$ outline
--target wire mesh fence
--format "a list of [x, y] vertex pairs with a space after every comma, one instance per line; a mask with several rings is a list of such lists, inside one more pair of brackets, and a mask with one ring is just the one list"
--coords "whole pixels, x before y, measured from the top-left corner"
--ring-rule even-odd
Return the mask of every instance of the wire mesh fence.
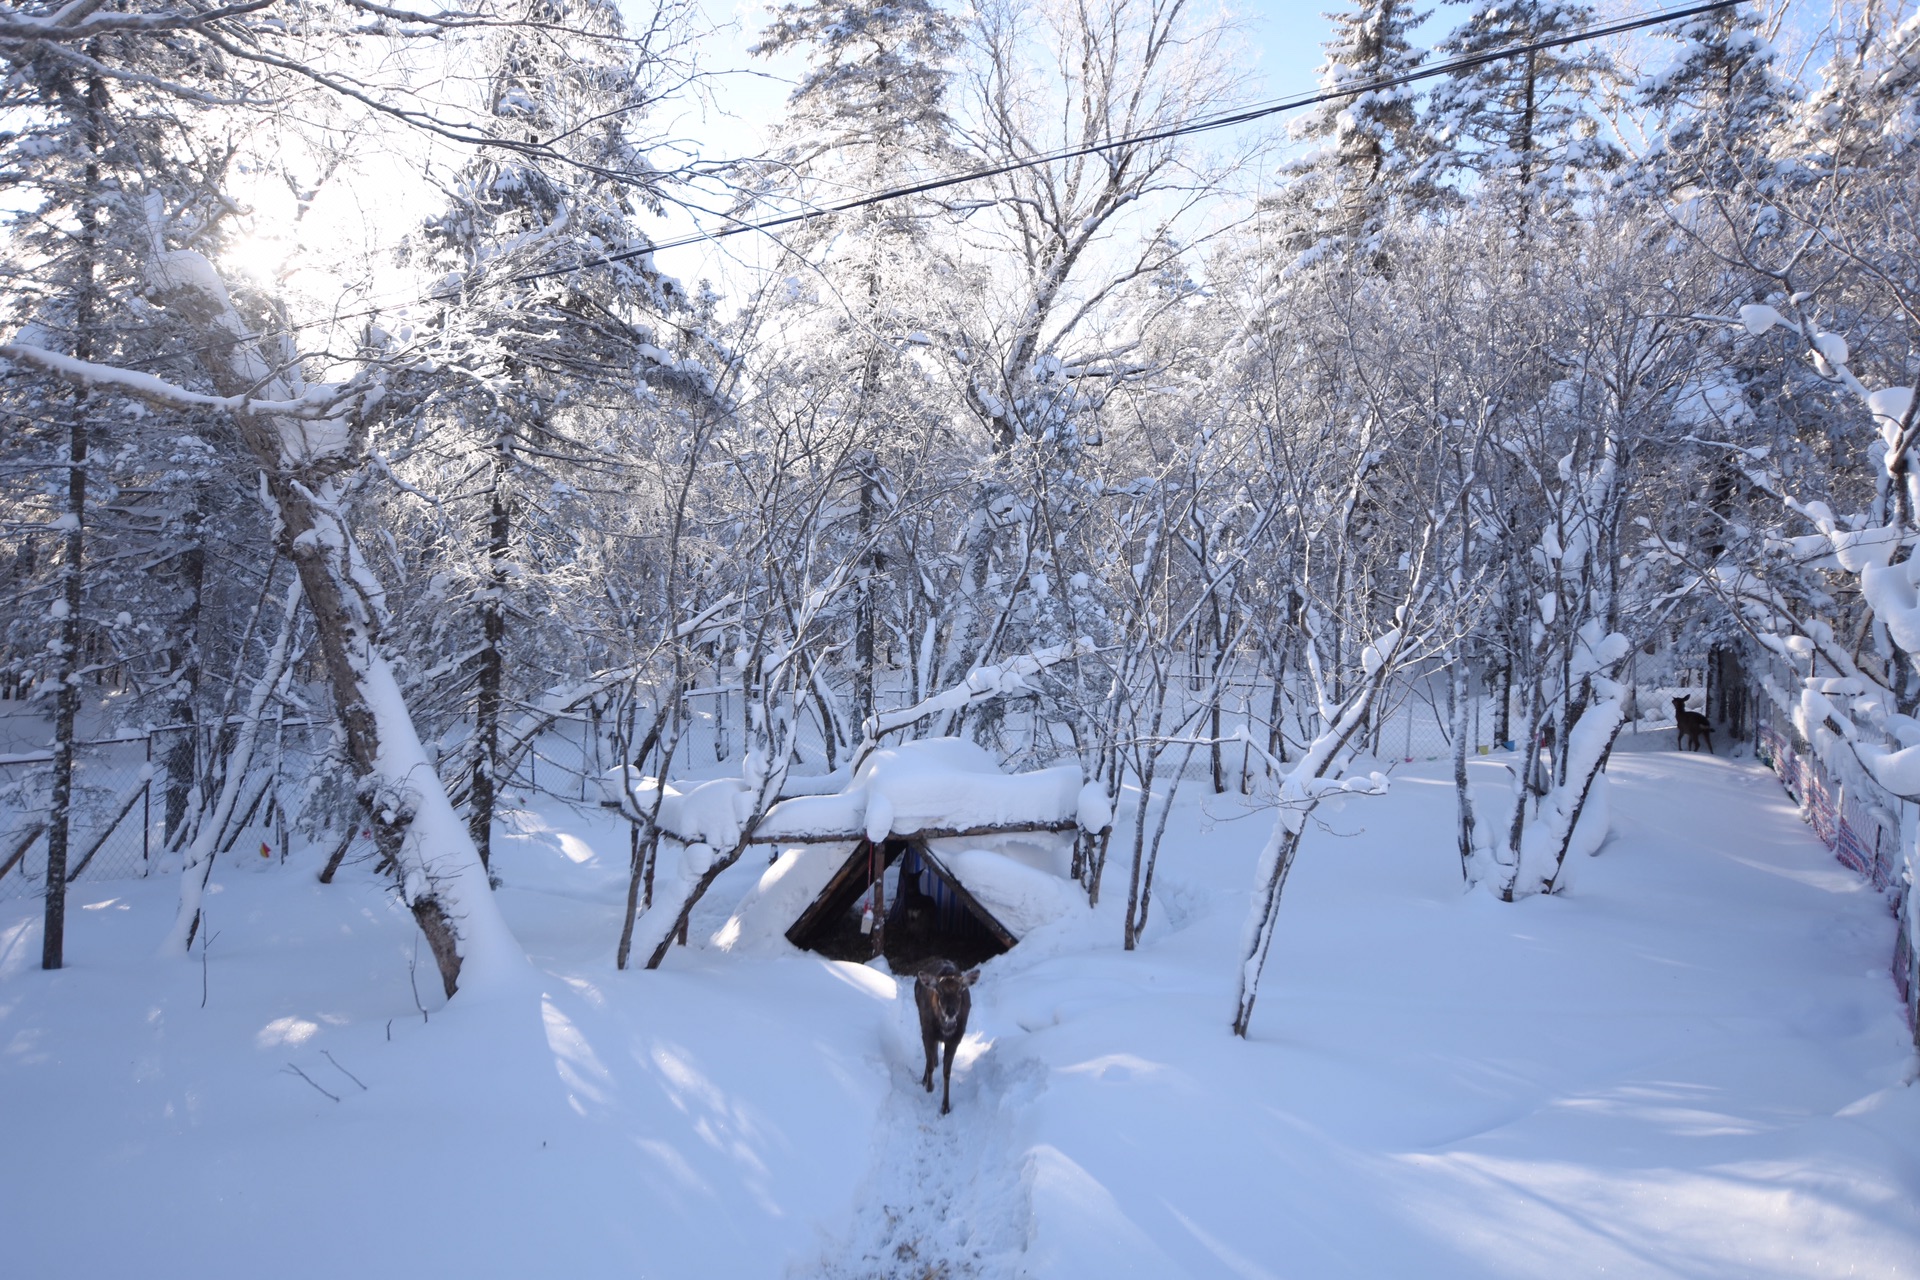
[[[69, 880], [79, 882], [146, 876], [167, 866], [167, 764], [190, 735], [188, 760], [217, 761], [230, 748], [234, 726], [186, 726], [86, 741], [77, 750]], [[262, 728], [253, 772], [245, 782], [219, 849], [285, 860], [290, 845], [311, 841], [323, 862], [337, 852], [346, 863], [373, 856], [371, 838], [350, 813], [317, 814], [310, 779], [327, 768], [329, 722], [281, 719]], [[1242, 738], [1276, 745], [1281, 758], [1292, 758], [1311, 735], [1309, 703], [1292, 689], [1275, 698], [1272, 680], [1257, 664], [1249, 662], [1222, 672], [1218, 708], [1199, 703], [1212, 683], [1211, 673], [1180, 681], [1172, 722], [1190, 748], [1175, 746], [1162, 755], [1161, 777], [1179, 767], [1188, 779], [1214, 778], [1231, 790], [1253, 790], [1266, 770], [1265, 759]], [[610, 774], [638, 735], [594, 707], [553, 718], [515, 758], [514, 773], [500, 782], [509, 792], [595, 805], [609, 797]], [[1367, 731], [1364, 749], [1385, 765], [1450, 758], [1456, 722], [1451, 671], [1437, 663], [1395, 680]], [[41, 750], [0, 757], [0, 900], [39, 895], [44, 888], [51, 754]], [[737, 770], [746, 738], [746, 701], [736, 686], [690, 692], [685, 703], [686, 730], [670, 770], [675, 776], [704, 777]], [[1037, 697], [1014, 697], [972, 728], [1010, 769], [1038, 767], [1074, 754], [1073, 735]], [[1469, 756], [1513, 753], [1518, 717], [1497, 714], [1505, 690], [1478, 667], [1468, 673], [1462, 724]], [[811, 774], [845, 762], [847, 742], [833, 742], [816, 701], [803, 698], [776, 712], [793, 731], [798, 771]], [[1662, 663], [1657, 674], [1669, 682], [1636, 686], [1638, 709], [1629, 731], [1657, 732], [1671, 724], [1670, 698], [1704, 683], [1702, 673]], [[883, 710], [915, 701], [903, 679], [879, 682], [876, 697]], [[462, 768], [458, 739], [443, 743], [442, 773], [451, 783]]]
[[[83, 740], [75, 744], [67, 871], [68, 884], [144, 877], [178, 862], [178, 845], [203, 815], [207, 797], [195, 791], [194, 767], [213, 774], [210, 784], [216, 795], [238, 725], [182, 725]], [[237, 786], [228, 820], [216, 837], [218, 854], [240, 851], [263, 858], [284, 860], [293, 837], [296, 813], [322, 739], [330, 730], [325, 722], [277, 718], [259, 727], [251, 765]], [[46, 884], [53, 775], [53, 752], [42, 750], [0, 755], [0, 901], [42, 895]], [[187, 815], [180, 832], [167, 831], [168, 790], [180, 791], [175, 804]], [[165, 769], [169, 759], [188, 763], [177, 786]], [[26, 718], [15, 713], [9, 723], [17, 737]], [[43, 741], [51, 729], [40, 719], [38, 735]]]
[[[153, 863], [154, 841], [150, 744], [145, 735], [85, 741], [76, 744], [68, 851], [67, 883], [120, 879], [147, 875]], [[48, 849], [47, 841], [53, 757], [50, 752], [12, 754], [0, 759], [0, 855], [0, 900], [41, 895], [46, 884]]]

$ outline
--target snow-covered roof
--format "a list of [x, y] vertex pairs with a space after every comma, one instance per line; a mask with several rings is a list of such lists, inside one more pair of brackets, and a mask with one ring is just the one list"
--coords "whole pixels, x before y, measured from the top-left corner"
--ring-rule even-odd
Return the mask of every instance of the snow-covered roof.
[[834, 795], [792, 797], [773, 806], [755, 830], [755, 841], [770, 843], [865, 838], [872, 840], [934, 832], [1070, 828], [1082, 819], [1082, 774], [1073, 764], [1016, 775], [1004, 774], [987, 752], [973, 742], [951, 737], [908, 742], [875, 750], [857, 770], [847, 788]]
[[820, 895], [855, 847], [855, 841], [801, 845], [782, 852], [742, 900], [726, 923], [713, 939], [723, 949], [737, 950], [744, 944], [786, 946], [785, 932]]

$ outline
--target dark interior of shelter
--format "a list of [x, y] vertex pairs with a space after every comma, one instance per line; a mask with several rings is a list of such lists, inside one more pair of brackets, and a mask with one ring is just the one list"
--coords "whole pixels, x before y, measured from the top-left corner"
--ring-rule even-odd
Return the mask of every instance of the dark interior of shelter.
[[1016, 939], [943, 868], [936, 856], [916, 842], [892, 838], [878, 845], [862, 840], [815, 901], [788, 930], [787, 937], [798, 946], [835, 959], [862, 963], [883, 954], [894, 973], [913, 972], [931, 959], [950, 959], [965, 969], [1008, 951]]

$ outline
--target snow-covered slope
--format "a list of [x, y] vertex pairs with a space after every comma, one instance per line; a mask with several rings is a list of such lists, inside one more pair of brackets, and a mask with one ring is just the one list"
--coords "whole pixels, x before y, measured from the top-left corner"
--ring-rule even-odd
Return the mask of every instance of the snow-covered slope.
[[411, 989], [415, 929], [369, 877], [322, 888], [306, 868], [222, 863], [207, 901], [211, 946], [176, 964], [149, 959], [174, 905], [170, 882], [100, 885], [73, 903], [67, 970], [43, 975], [32, 903], [7, 903], [0, 923], [0, 1266], [8, 1275], [983, 1277], [1779, 1276], [1909, 1274], [1920, 1259], [1920, 1087], [1903, 1085], [1911, 1050], [1886, 968], [1893, 924], [1881, 901], [1814, 842], [1768, 775], [1746, 764], [1661, 751], [1613, 759], [1613, 839], [1580, 865], [1567, 896], [1506, 905], [1460, 890], [1440, 765], [1399, 777], [1390, 796], [1325, 810], [1293, 873], [1250, 1042], [1231, 1038], [1232, 967], [1266, 816], [1211, 796], [1177, 811], [1144, 948], [1121, 951], [1116, 878], [1100, 912], [1062, 915], [985, 968], [948, 1118], [922, 1090], [911, 998], [889, 974], [773, 947], [731, 952], [708, 941], [768, 866], [743, 859], [695, 916], [695, 943], [655, 974], [612, 969], [626, 861], [625, 831], [559, 808], [525, 815], [497, 843], [504, 912], [540, 974], [539, 994], [441, 1004], [425, 960]]

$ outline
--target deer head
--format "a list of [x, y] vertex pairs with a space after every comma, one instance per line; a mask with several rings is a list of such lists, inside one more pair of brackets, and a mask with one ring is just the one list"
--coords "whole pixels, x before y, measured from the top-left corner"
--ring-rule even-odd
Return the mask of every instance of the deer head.
[[944, 1040], [957, 1037], [963, 1030], [970, 1010], [970, 988], [977, 980], [980, 972], [977, 968], [963, 973], [950, 961], [943, 960], [918, 974], [916, 980], [920, 998], [918, 1002], [924, 1020], [930, 1023], [938, 1038]]

